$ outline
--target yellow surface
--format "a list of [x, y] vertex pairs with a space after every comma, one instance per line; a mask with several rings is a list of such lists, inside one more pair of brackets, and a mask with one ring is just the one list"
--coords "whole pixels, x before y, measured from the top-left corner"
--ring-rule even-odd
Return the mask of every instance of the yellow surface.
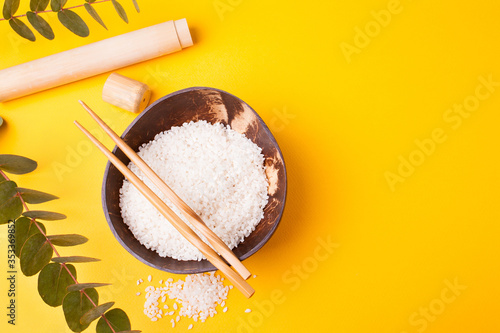
[[[151, 85], [154, 100], [173, 91], [192, 86], [209, 86], [225, 90], [247, 101], [268, 123], [282, 149], [288, 170], [289, 188], [286, 208], [280, 227], [266, 246], [244, 263], [258, 277], [249, 281], [258, 292], [248, 301], [234, 289], [229, 294], [227, 313], [220, 313], [203, 324], [195, 322], [193, 331], [216, 332], [500, 332], [500, 241], [498, 126], [500, 120], [499, 3], [495, 1], [336, 1], [307, 2], [224, 0], [202, 1], [140, 1], [141, 14], [134, 13], [131, 1], [122, 1], [131, 23], [122, 23], [109, 4], [96, 5], [110, 31], [95, 24], [82, 9], [78, 10], [89, 24], [92, 34], [84, 40], [66, 32], [52, 15], [47, 15], [57, 35], [54, 41], [25, 42], [11, 32], [6, 22], [0, 22], [0, 69], [171, 19], [187, 18], [195, 39], [195, 45], [181, 52], [119, 70], [122, 74]], [[76, 102], [83, 98], [120, 133], [136, 116], [101, 102], [101, 90], [108, 73], [0, 105], [0, 114], [6, 122], [0, 129], [1, 152], [25, 155], [39, 162], [39, 168], [31, 174], [13, 177], [21, 186], [50, 192], [62, 198], [38, 207], [68, 214], [68, 220], [45, 223], [50, 233], [81, 233], [91, 240], [83, 246], [62, 249], [60, 253], [100, 257], [100, 263], [77, 264], [80, 282], [112, 282], [113, 286], [100, 289], [102, 302], [114, 300], [130, 316], [133, 328], [147, 332], [184, 331], [192, 321], [184, 318], [172, 330], [169, 318], [152, 323], [142, 314], [143, 298], [136, 296], [136, 280], [152, 274], [154, 281], [178, 276], [155, 270], [134, 259], [120, 246], [109, 231], [101, 207], [100, 188], [106, 160], [71, 123], [76, 119], [92, 130], [98, 128]], [[18, 275], [18, 326], [9, 327], [2, 309], [0, 332], [68, 332], [61, 309], [45, 305], [36, 291], [37, 278]], [[5, 309], [7, 298], [5, 288], [6, 227], [2, 225], [0, 306]], [[465, 103], [461, 115], [452, 108]], [[410, 159], [418, 166], [410, 167], [401, 159]], [[358, 33], [368, 28], [368, 37]], [[494, 84], [484, 85], [489, 78]]]

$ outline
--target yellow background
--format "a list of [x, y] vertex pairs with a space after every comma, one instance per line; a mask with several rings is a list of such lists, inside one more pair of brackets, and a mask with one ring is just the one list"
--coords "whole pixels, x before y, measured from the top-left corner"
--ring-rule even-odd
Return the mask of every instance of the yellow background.
[[[110, 30], [101, 29], [81, 8], [77, 10], [89, 25], [92, 34], [84, 40], [66, 31], [52, 14], [46, 14], [57, 35], [53, 42], [38, 36], [35, 44], [18, 38], [4, 22], [0, 22], [0, 69], [171, 19], [187, 18], [195, 39], [195, 45], [178, 53], [118, 70], [122, 74], [147, 83], [153, 88], [153, 100], [174, 91], [191, 86], [209, 86], [225, 90], [247, 101], [268, 123], [282, 149], [288, 170], [289, 188], [285, 212], [277, 232], [260, 251], [244, 262], [257, 277], [249, 281], [258, 292], [248, 301], [233, 288], [226, 303], [230, 310], [195, 326], [193, 331], [220, 332], [500, 332], [500, 214], [498, 202], [500, 160], [498, 156], [500, 93], [499, 86], [455, 129], [443, 118], [454, 105], [473, 100], [481, 76], [500, 83], [499, 21], [500, 4], [496, 1], [458, 1], [402, 0], [398, 5], [388, 0], [354, 1], [310, 1], [306, 2], [233, 0], [185, 1], [139, 1], [141, 14], [134, 13], [131, 1], [122, 0], [131, 24], [122, 23], [109, 3], [95, 5]], [[80, 282], [112, 282], [113, 286], [100, 289], [102, 302], [112, 300], [129, 314], [133, 328], [147, 332], [184, 331], [192, 320], [184, 318], [173, 330], [167, 318], [152, 324], [142, 313], [143, 297], [136, 297], [136, 280], [152, 274], [155, 281], [177, 276], [152, 269], [136, 260], [121, 247], [109, 231], [101, 207], [100, 188], [106, 160], [96, 149], [90, 148], [72, 122], [77, 120], [90, 129], [98, 129], [76, 101], [84, 99], [120, 134], [136, 116], [102, 102], [101, 90], [109, 73], [1, 104], [0, 114], [6, 122], [0, 129], [0, 152], [27, 156], [39, 162], [36, 172], [13, 178], [19, 185], [56, 194], [62, 199], [32, 207], [66, 213], [68, 220], [45, 223], [49, 233], [81, 233], [90, 239], [86, 245], [59, 250], [64, 255], [82, 255], [100, 257], [102, 262], [76, 265]], [[48, 307], [38, 296], [35, 277], [18, 276], [18, 324], [14, 329], [7, 324], [1, 309], [0, 332], [69, 332], [61, 309]], [[437, 127], [447, 136], [407, 178], [391, 187], [386, 179], [387, 171], [397, 175], [401, 158], [420, 157], [415, 141], [429, 139]], [[376, 24], [372, 12], [398, 8], [384, 27]], [[5, 280], [1, 277], [0, 309], [6, 306]], [[348, 44], [358, 49], [348, 58], [340, 48]], [[2, 232], [1, 254], [6, 252], [6, 235]], [[317, 246], [332, 241], [331, 253]], [[356, 35], [369, 27], [368, 41]], [[70, 170], [61, 175], [55, 168], [63, 164]], [[0, 258], [2, 272], [6, 271], [4, 254]], [[22, 0], [23, 12], [29, 1]], [[84, 3], [70, 0], [69, 5]], [[110, 139], [103, 140], [111, 148]], [[449, 288], [456, 283], [460, 289]]]

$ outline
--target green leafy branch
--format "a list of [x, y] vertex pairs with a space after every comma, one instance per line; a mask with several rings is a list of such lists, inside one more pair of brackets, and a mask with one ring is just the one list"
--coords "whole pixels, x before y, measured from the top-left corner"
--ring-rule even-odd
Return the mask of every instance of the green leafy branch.
[[[15, 15], [19, 8], [20, 0], [5, 0], [3, 8], [3, 17], [0, 21], [8, 20], [10, 26], [18, 35], [31, 41], [35, 41], [36, 37], [32, 30], [19, 18], [26, 17], [31, 26], [44, 37], [50, 40], [54, 39], [55, 35], [49, 23], [42, 17], [38, 14], [50, 12], [57, 12], [57, 16], [62, 25], [75, 34], [82, 37], [87, 37], [89, 34], [89, 29], [87, 25], [81, 17], [71, 9], [84, 7], [89, 15], [102, 26], [107, 30], [106, 26], [94, 7], [95, 4], [107, 2], [111, 2], [114, 8], [122, 20], [128, 23], [128, 17], [122, 5], [116, 0], [88, 0], [83, 4], [70, 7], [64, 7], [68, 0], [30, 0], [30, 10], [25, 14]], [[136, 11], [141, 12], [136, 0], [132, 0]], [[50, 1], [50, 10], [46, 10]]]
[[[70, 329], [75, 332], [80, 332], [84, 330], [95, 320], [99, 318], [96, 327], [96, 333], [136, 333], [141, 331], [132, 331], [129, 318], [123, 310], [118, 308], [110, 310], [115, 302], [110, 302], [98, 305], [99, 295], [95, 288], [108, 285], [101, 283], [79, 283], [75, 266], [69, 263], [82, 263], [99, 261], [99, 259], [80, 256], [74, 256], [62, 257], [58, 252], [56, 246], [74, 246], [82, 244], [88, 241], [86, 237], [77, 234], [47, 235], [46, 228], [39, 220], [52, 221], [66, 219], [65, 215], [59, 213], [39, 210], [30, 210], [26, 204], [39, 204], [59, 198], [44, 192], [18, 187], [16, 183], [8, 178], [6, 173], [17, 174], [24, 174], [34, 171], [38, 165], [35, 161], [21, 156], [13, 155], [0, 155], [0, 224], [15, 223], [14, 242], [9, 233], [9, 244], [15, 243], [13, 251], [19, 260], [22, 273], [27, 276], [32, 276], [38, 273], [38, 291], [44, 302], [53, 307], [62, 306], [66, 321]], [[9, 260], [9, 269], [15, 269], [15, 260]]]

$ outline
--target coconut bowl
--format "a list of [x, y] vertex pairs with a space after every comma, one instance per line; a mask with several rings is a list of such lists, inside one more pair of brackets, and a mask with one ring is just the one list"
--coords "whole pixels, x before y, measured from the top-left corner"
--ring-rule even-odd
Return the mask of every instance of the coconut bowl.
[[[141, 145], [154, 139], [155, 135], [186, 122], [202, 120], [212, 123], [229, 124], [233, 130], [243, 134], [261, 148], [265, 159], [266, 174], [269, 184], [268, 190], [269, 200], [264, 209], [264, 216], [253, 232], [232, 250], [241, 261], [258, 252], [271, 237], [278, 226], [284, 210], [287, 190], [287, 178], [284, 160], [277, 142], [264, 122], [252, 108], [238, 97], [217, 89], [204, 87], [194, 87], [175, 92], [161, 98], [145, 109], [130, 125], [120, 137], [136, 152]], [[137, 240], [122, 219], [119, 204], [119, 192], [125, 178], [109, 161], [105, 170], [102, 189], [102, 200], [103, 208], [109, 227], [120, 244], [131, 254], [142, 262], [160, 270], [182, 274], [200, 273], [215, 270], [214, 266], [206, 260], [196, 261], [183, 261], [167, 257], [161, 257], [154, 251], [148, 249]], [[121, 150], [115, 147], [113, 152], [123, 163], [128, 164], [130, 161]]]

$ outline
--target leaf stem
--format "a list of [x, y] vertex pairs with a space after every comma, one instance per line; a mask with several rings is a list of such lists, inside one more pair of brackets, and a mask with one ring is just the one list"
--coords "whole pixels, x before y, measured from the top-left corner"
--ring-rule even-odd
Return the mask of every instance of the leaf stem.
[[[86, 4], [80, 4], [82, 5], [77, 5], [70, 7], [65, 8], [61, 8], [61, 12], [63, 10], [72, 9], [80, 7], [82, 7]], [[100, 3], [112, 1], [110, 0], [99, 0], [101, 1], [96, 1], [88, 4], [92, 6], [92, 5]], [[43, 11], [35, 11], [34, 13], [38, 15], [38, 14], [43, 13], [54, 12], [51, 10], [47, 10]], [[13, 18], [17, 18], [26, 16], [26, 14], [19, 14], [21, 15], [12, 16], [11, 19]], [[8, 20], [7, 19], [3, 18], [0, 18], [0, 21]]]
[[[46, 239], [46, 241], [52, 248], [57, 257], [61, 257], [56, 248], [55, 247], [34, 218], [29, 219], [33, 222], [40, 232]], [[69, 274], [75, 283], [78, 284], [77, 279], [73, 275], [65, 263], [60, 263], [66, 270]], [[22, 197], [20, 192], [17, 192], [17, 195], [20, 199], [26, 211], [29, 211], [29, 207], [27, 205], [25, 201]], [[111, 324], [105, 316], [105, 314], [100, 315], [105, 321], [108, 325], [113, 333], [117, 333], [114, 329]], [[84, 294], [96, 309], [97, 305], [84, 290], [79, 291]], [[10, 180], [6, 174], [0, 170], [0, 174], [8, 181]], [[110, 1], [108, 0], [103, 0], [99, 2]]]

